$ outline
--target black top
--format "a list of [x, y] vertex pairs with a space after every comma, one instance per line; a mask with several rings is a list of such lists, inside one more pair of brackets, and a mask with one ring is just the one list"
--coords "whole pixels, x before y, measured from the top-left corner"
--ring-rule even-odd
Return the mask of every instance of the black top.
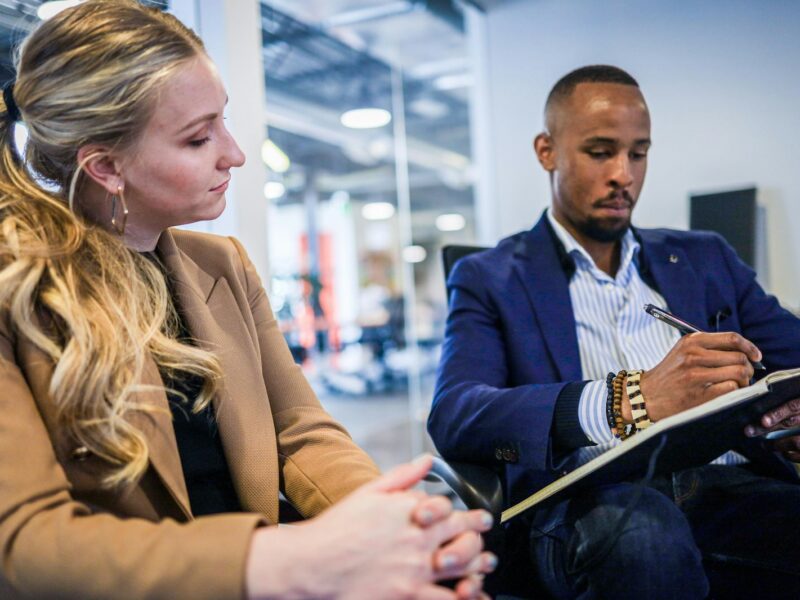
[[[172, 415], [175, 434], [191, 508], [194, 516], [231, 512], [238, 512], [242, 510], [230, 473], [219, 434], [213, 408], [211, 404], [197, 414], [191, 410], [202, 388], [202, 379], [198, 376], [183, 372], [174, 372], [160, 368], [161, 376], [165, 386]], [[180, 307], [176, 306], [179, 324], [178, 338], [187, 343], [193, 343], [180, 313]], [[164, 272], [171, 292], [170, 280], [166, 273], [163, 264], [151, 253], [145, 253], [146, 257], [154, 262]], [[172, 389], [182, 393], [186, 399], [168, 390]]]
[[233, 483], [219, 434], [212, 406], [210, 404], [199, 413], [194, 413], [191, 409], [203, 383], [197, 376], [185, 373], [176, 373], [172, 376], [162, 370], [162, 378], [166, 387], [178, 390], [185, 394], [188, 401], [182, 400], [180, 396], [168, 391], [168, 399], [173, 418], [174, 429], [192, 512], [196, 516], [228, 512], [237, 512], [242, 510]]

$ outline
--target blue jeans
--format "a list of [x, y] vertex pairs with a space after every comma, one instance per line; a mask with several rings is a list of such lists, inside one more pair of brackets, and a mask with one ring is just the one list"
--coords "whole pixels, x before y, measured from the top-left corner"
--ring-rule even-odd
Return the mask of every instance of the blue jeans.
[[[655, 478], [647, 487], [629, 483], [614, 484], [583, 493], [535, 513], [530, 517], [530, 554], [541, 586], [554, 598], [674, 599], [711, 598], [800, 598], [800, 485], [758, 475], [748, 466], [709, 465]], [[626, 521], [620, 519], [638, 494]]]

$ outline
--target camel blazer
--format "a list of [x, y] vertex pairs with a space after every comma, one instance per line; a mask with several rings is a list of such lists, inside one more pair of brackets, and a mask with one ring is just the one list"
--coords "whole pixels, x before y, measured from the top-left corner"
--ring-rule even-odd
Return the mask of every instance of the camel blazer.
[[[0, 321], [0, 547], [2, 554], [3, 596], [41, 598], [176, 598], [210, 599], [241, 598], [249, 540], [255, 527], [277, 523], [279, 488], [304, 516], [314, 516], [377, 474], [377, 467], [322, 408], [286, 346], [257, 275], [240, 244], [235, 239], [169, 229], [159, 239], [158, 250], [173, 283], [176, 300], [190, 334], [203, 346], [217, 352], [225, 377], [214, 405], [220, 434], [236, 490], [245, 513], [217, 515], [193, 519], [167, 402], [164, 391], [140, 392], [140, 401], [162, 407], [164, 411], [133, 414], [130, 419], [147, 438], [151, 467], [137, 484], [116, 493], [99, 489], [103, 463], [76, 446], [59, 428], [48, 390], [53, 365], [36, 347], [16, 335], [5, 316]], [[162, 384], [155, 362], [148, 360], [142, 383]]]

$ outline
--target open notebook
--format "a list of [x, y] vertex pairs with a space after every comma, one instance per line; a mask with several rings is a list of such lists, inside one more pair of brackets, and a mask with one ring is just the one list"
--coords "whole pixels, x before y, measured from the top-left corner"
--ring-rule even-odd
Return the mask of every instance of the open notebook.
[[533, 494], [526, 499], [502, 512], [501, 522], [505, 522], [528, 509], [563, 492], [569, 488], [570, 492], [594, 486], [641, 477], [647, 469], [650, 458], [655, 449], [662, 445], [655, 466], [655, 473], [666, 473], [707, 463], [736, 446], [744, 437], [743, 429], [748, 424], [756, 422], [764, 412], [800, 395], [800, 368], [772, 373], [748, 387], [738, 389], [706, 403], [659, 421]]

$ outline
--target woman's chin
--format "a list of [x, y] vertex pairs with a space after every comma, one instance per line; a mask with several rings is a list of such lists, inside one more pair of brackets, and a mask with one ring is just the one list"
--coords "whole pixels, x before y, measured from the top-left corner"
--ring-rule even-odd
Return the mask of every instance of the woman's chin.
[[226, 200], [224, 195], [222, 195], [217, 202], [210, 206], [206, 207], [202, 210], [197, 212], [194, 219], [190, 222], [213, 221], [222, 215], [226, 207]]

